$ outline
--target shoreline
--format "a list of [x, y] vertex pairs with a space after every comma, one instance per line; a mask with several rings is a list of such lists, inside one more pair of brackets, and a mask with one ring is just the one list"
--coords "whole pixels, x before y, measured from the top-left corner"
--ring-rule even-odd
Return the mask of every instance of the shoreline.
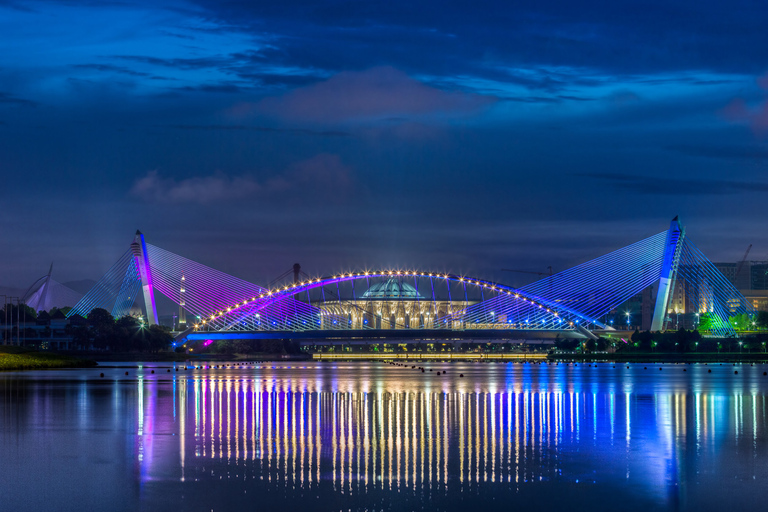
[[639, 362], [695, 363], [727, 362], [732, 363], [744, 362], [749, 363], [761, 362], [768, 363], [768, 354], [762, 353], [747, 353], [743, 354], [733, 353], [635, 353], [608, 353], [586, 354], [570, 354], [552, 353], [547, 356], [547, 361], [570, 361], [587, 362], [591, 361], [604, 362], [614, 361]]
[[80, 358], [58, 353], [34, 351], [23, 347], [7, 346], [0, 346], [0, 371], [36, 370], [47, 369], [90, 368], [99, 366], [97, 362], [93, 360]]

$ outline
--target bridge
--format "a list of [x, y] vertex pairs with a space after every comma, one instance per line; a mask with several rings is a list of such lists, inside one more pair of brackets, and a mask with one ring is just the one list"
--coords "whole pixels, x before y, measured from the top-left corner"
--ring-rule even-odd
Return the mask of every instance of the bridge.
[[177, 334], [177, 341], [209, 343], [216, 339], [342, 339], [352, 341], [424, 339], [445, 340], [467, 339], [488, 340], [567, 337], [592, 338], [620, 330], [607, 317], [632, 298], [643, 294], [648, 330], [661, 331], [678, 326], [680, 310], [709, 336], [734, 336], [733, 317], [754, 315], [754, 308], [686, 235], [676, 216], [666, 231], [519, 288], [472, 276], [415, 269], [368, 269], [318, 276], [303, 275], [296, 264], [293, 281], [271, 286], [259, 286], [147, 243], [138, 231], [131, 246], [67, 315], [86, 315], [97, 306], [108, 310], [116, 317], [124, 316], [142, 298], [148, 324], [157, 323], [156, 292], [178, 304], [180, 324], [191, 319]]

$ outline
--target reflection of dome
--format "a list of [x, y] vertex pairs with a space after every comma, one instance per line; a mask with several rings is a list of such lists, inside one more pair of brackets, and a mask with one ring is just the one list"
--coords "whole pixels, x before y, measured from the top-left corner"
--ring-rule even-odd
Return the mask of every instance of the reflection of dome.
[[417, 291], [415, 287], [406, 283], [401, 283], [398, 279], [391, 278], [385, 282], [377, 283], [373, 285], [363, 294], [362, 299], [375, 299], [379, 300], [384, 299], [423, 299], [424, 297]]

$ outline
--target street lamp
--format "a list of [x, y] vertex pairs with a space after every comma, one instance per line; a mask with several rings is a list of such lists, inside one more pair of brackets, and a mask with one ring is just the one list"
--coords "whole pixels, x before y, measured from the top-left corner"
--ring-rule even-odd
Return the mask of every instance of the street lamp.
[[737, 342], [739, 343], [740, 349], [740, 354], [741, 352], [743, 342], [741, 341]]

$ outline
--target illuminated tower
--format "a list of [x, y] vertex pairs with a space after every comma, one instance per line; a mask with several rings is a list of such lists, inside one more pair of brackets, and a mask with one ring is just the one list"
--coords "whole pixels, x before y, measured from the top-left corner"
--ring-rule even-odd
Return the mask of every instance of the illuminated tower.
[[136, 265], [139, 270], [145, 305], [148, 325], [157, 325], [157, 313], [155, 303], [152, 276], [146, 246], [143, 234], [137, 229], [134, 241], [131, 245], [131, 250], [136, 262]]
[[185, 305], [185, 293], [186, 281], [184, 273], [182, 273], [180, 281], [180, 288], [179, 311], [179, 329], [180, 331], [186, 328]]
[[684, 231], [679, 224], [677, 215], [671, 222], [666, 241], [659, 284], [651, 327], [651, 331], [661, 331], [664, 327], [670, 295], [674, 292], [675, 286], [675, 280], [683, 239], [685, 235]]

